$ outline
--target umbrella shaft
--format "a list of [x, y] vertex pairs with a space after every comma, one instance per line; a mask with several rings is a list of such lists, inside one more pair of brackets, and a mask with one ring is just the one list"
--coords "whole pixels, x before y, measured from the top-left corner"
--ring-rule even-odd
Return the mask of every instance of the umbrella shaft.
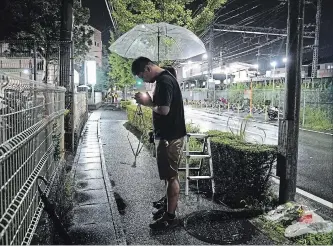
[[157, 49], [158, 55], [157, 53], [158, 57], [158, 62], [157, 60], [159, 66], [160, 64], [159, 65], [160, 61], [160, 57], [159, 59], [160, 53], [160, 31], [158, 26], [158, 38], [157, 36], [158, 45], [157, 43], [158, 47], [157, 45], [158, 51]]

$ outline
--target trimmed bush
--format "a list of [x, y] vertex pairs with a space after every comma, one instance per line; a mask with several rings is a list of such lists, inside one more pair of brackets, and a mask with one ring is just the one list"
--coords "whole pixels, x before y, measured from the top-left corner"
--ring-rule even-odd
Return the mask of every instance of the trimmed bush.
[[271, 146], [247, 143], [243, 141], [241, 141], [239, 137], [228, 133], [224, 133], [211, 138], [211, 146], [213, 158], [213, 164], [216, 187], [216, 193], [220, 200], [232, 207], [258, 206], [265, 201], [266, 195], [269, 191], [269, 175], [277, 156], [277, 147]]
[[143, 114], [144, 125], [141, 121], [141, 116], [136, 115], [137, 105], [135, 105], [131, 104], [126, 107], [127, 115], [129, 122], [131, 125], [141, 132], [145, 132], [143, 131], [146, 130], [150, 131], [152, 128], [152, 110], [146, 107], [142, 106], [141, 107]]
[[[248, 143], [243, 141], [241, 137], [229, 132], [224, 132], [216, 130], [206, 132], [211, 138], [211, 146], [213, 158], [213, 164], [216, 187], [216, 196], [219, 200], [233, 208], [250, 207], [262, 207], [266, 201], [269, 190], [269, 175], [277, 156], [277, 148], [272, 146]], [[152, 129], [152, 116], [151, 109], [142, 107], [145, 123], [145, 125], [138, 123], [138, 116], [134, 121], [134, 114], [136, 109], [136, 105], [129, 105], [127, 109], [128, 120], [131, 125], [141, 132]], [[201, 142], [197, 140], [192, 139], [190, 143], [190, 150], [200, 150], [201, 146]], [[207, 191], [211, 191], [210, 182], [206, 181], [200, 181], [201, 190]], [[187, 124], [187, 132], [198, 132], [201, 130], [192, 124]], [[208, 170], [208, 165], [203, 165], [202, 175], [206, 175]]]
[[132, 102], [128, 100], [124, 100], [120, 101], [120, 104], [122, 109], [126, 109], [128, 107], [126, 106], [132, 105]]

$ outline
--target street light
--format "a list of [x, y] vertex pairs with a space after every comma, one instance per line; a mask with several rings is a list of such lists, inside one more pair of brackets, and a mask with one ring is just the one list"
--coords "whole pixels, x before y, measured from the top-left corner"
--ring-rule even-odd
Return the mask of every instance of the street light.
[[29, 69], [24, 69], [23, 72], [25, 74], [29, 74], [30, 73]]
[[269, 64], [274, 68], [276, 67], [277, 63], [278, 62], [274, 61]]
[[202, 59], [205, 60], [209, 57], [208, 56], [206, 53], [202, 55]]
[[272, 64], [271, 65], [273, 68], [273, 73], [272, 78], [273, 76], [272, 81], [273, 88], [272, 99], [272, 106], [274, 106], [274, 92], [275, 86], [274, 82], [275, 74], [275, 70], [277, 63], [278, 62], [274, 61], [270, 63]]
[[86, 84], [90, 84], [92, 87], [92, 99], [94, 105], [95, 103], [95, 96], [94, 87], [96, 83], [96, 61], [85, 61], [85, 68]]
[[288, 59], [285, 57], [283, 59], [284, 64], [285, 63], [286, 63]]

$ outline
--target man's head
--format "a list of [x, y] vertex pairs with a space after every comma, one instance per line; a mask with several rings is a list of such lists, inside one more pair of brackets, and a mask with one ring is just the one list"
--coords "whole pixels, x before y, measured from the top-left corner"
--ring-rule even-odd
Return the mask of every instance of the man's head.
[[151, 61], [151, 60], [145, 57], [140, 57], [136, 59], [135, 59], [132, 64], [132, 71], [133, 75], [137, 76], [142, 79], [143, 79], [144, 82], [153, 83], [154, 83], [155, 79], [162, 69]]

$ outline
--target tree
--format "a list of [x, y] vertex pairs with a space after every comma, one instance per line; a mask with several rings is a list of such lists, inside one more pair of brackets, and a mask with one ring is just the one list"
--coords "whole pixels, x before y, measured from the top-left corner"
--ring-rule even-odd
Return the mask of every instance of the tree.
[[[46, 45], [52, 46], [52, 41], [54, 43], [60, 39], [61, 1], [59, 0], [10, 0], [7, 7], [15, 27], [11, 31], [8, 35], [8, 38], [15, 39], [35, 40], [38, 41], [38, 45], [42, 46], [44, 50]], [[93, 34], [93, 30], [88, 25], [88, 21], [90, 17], [90, 12], [88, 8], [85, 8], [80, 5], [79, 0], [74, 0], [74, 27], [73, 31], [74, 51], [75, 60], [79, 63], [81, 62], [88, 51], [91, 44], [91, 38]]]
[[[111, 52], [109, 56], [109, 61], [110, 69], [108, 74], [111, 79], [112, 80], [114, 85], [123, 90], [127, 87], [132, 86], [135, 82], [135, 80], [132, 75], [131, 70], [131, 64], [132, 60], [123, 58], [115, 53]], [[111, 45], [114, 41], [114, 37], [113, 33], [111, 33], [111, 38], [110, 43]]]
[[108, 54], [107, 49], [105, 45], [103, 45], [102, 54], [102, 63], [101, 67], [97, 67], [96, 75], [97, 79], [95, 87], [95, 91], [102, 91], [100, 92], [106, 91], [110, 88], [111, 84], [109, 75], [108, 74], [110, 69], [109, 68]]
[[[165, 22], [185, 27], [197, 34], [201, 32], [210, 25], [213, 20], [215, 11], [223, 5], [227, 0], [207, 0], [201, 10], [196, 16], [192, 16], [192, 11], [188, 5], [195, 0], [166, 0], [162, 1], [142, 0], [112, 0], [112, 4], [114, 8], [112, 14], [118, 25], [119, 32], [123, 33], [128, 31], [136, 25], [142, 23], [148, 23]], [[122, 58], [116, 54], [111, 53], [109, 59], [111, 70], [109, 74], [112, 79], [116, 80], [118, 85], [125, 86], [133, 84], [135, 81], [131, 75], [130, 66], [131, 61], [127, 59]], [[114, 38], [112, 35], [110, 43], [114, 42]]]

